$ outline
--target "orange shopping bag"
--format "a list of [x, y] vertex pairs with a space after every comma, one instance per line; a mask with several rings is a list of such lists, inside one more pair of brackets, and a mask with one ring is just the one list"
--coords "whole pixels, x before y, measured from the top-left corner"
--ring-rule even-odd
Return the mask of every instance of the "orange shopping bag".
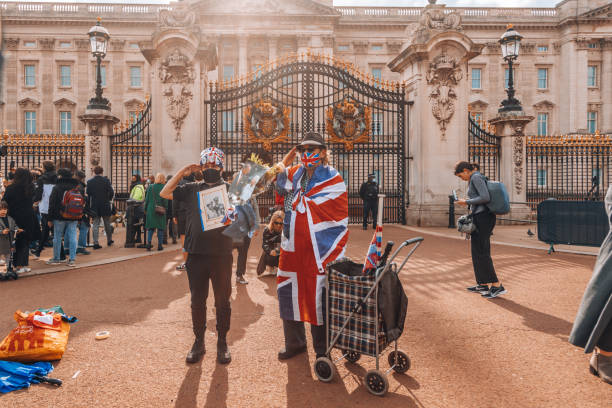
[[24, 313], [19, 310], [15, 312], [14, 317], [18, 324], [0, 344], [0, 360], [7, 360], [23, 362], [48, 361], [57, 360], [61, 359], [67, 344], [70, 330], [70, 324], [62, 319], [62, 317], [59, 313], [37, 311], [29, 314]]

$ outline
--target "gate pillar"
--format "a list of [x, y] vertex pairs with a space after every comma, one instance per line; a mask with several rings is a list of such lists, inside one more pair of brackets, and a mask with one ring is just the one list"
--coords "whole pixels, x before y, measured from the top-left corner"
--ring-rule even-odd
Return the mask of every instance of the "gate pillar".
[[190, 10], [185, 2], [174, 5], [172, 10], [161, 10], [156, 29], [150, 40], [139, 43], [141, 51], [153, 69], [151, 81], [152, 115], [151, 125], [152, 165], [153, 172], [173, 173], [186, 164], [197, 162], [208, 124], [206, 120], [206, 107], [204, 103], [209, 71], [214, 70], [217, 64], [216, 41], [210, 41], [200, 31], [196, 13]]
[[500, 179], [505, 185], [507, 189], [511, 203], [511, 214], [505, 218], [516, 219], [526, 219], [531, 212], [526, 203], [526, 140], [524, 132], [525, 126], [535, 118], [535, 117], [526, 115], [521, 111], [502, 112], [495, 118], [488, 122], [495, 126], [495, 134], [501, 139], [500, 150]]
[[453, 171], [455, 163], [467, 157], [467, 135], [468, 95], [467, 62], [481, 53], [483, 45], [475, 44], [462, 32], [460, 15], [455, 11], [447, 13], [444, 5], [429, 4], [425, 9], [409, 44], [388, 66], [393, 72], [399, 72], [406, 87], [407, 100], [413, 103], [409, 115], [410, 140], [407, 157], [410, 177], [408, 186], [409, 196], [409, 205], [406, 211], [407, 224], [426, 226], [444, 226], [448, 224], [448, 196], [454, 188], [462, 195], [466, 195], [467, 185], [454, 176]]
[[111, 165], [110, 142], [109, 138], [113, 133], [113, 126], [121, 120], [113, 115], [110, 111], [101, 109], [87, 109], [84, 114], [79, 116], [80, 120], [85, 123], [86, 129], [84, 170], [88, 178], [93, 176], [93, 167], [100, 165], [104, 170], [106, 175], [111, 173]]

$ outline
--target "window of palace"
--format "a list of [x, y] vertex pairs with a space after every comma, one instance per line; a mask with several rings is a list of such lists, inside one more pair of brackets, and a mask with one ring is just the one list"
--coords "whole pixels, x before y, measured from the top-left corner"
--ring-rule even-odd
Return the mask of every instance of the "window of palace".
[[[382, 77], [382, 68], [378, 67], [375, 67], [371, 68], [371, 73], [375, 80], [381, 81]], [[380, 85], [378, 84], [375, 86], [379, 87]]]
[[587, 82], [587, 86], [590, 87], [597, 87], [598, 85], [597, 71], [597, 66], [595, 65], [589, 65], [588, 67]]
[[62, 48], [71, 48], [72, 44], [70, 41], [60, 41], [59, 45], [61, 49]]
[[598, 116], [596, 111], [589, 111], [587, 115], [587, 126], [588, 132], [592, 134], [595, 133], [598, 127], [597, 124], [597, 116]]
[[234, 65], [232, 64], [225, 64], [227, 65], [223, 65], [223, 79], [224, 81], [228, 81], [232, 79], [234, 76]]
[[472, 89], [481, 89], [482, 85], [481, 84], [481, 79], [482, 69], [480, 68], [472, 68], [471, 71], [471, 85]]
[[545, 169], [537, 169], [537, 186], [540, 187], [546, 187], [547, 185], [547, 170]]
[[232, 132], [234, 128], [234, 112], [232, 111], [226, 111], [222, 112], [222, 131], [225, 132]]
[[72, 112], [68, 111], [60, 111], [60, 133], [64, 135], [68, 135], [72, 133]]
[[588, 48], [592, 49], [597, 48], [597, 43], [589, 43], [588, 46]]
[[600, 168], [593, 168], [592, 171], [592, 180], [597, 182], [600, 186], [603, 184], [602, 173], [602, 169]]
[[139, 49], [139, 45], [136, 43], [130, 43], [129, 46], [129, 48], [134, 49]]
[[36, 41], [24, 41], [24, 47], [29, 48], [36, 48]]
[[375, 44], [371, 46], [371, 50], [374, 51], [382, 51], [383, 49], [383, 45], [379, 44]]
[[537, 116], [537, 132], [538, 136], [544, 136], [548, 135], [548, 124], [549, 114], [547, 113], [538, 113]]
[[543, 53], [548, 51], [548, 46], [544, 45], [540, 45], [542, 46], [538, 46], [537, 49], [538, 52], [542, 52]]
[[69, 65], [60, 65], [59, 69], [60, 79], [60, 87], [64, 88], [68, 88], [71, 87], [71, 66]]
[[130, 80], [130, 87], [134, 88], [138, 88], [142, 87], [142, 67], [138, 66], [130, 66], [129, 68]]
[[24, 65], [24, 85], [27, 87], [35, 87], [36, 85], [36, 66], [33, 64], [28, 64]]
[[24, 114], [24, 128], [25, 134], [31, 135], [32, 134], [36, 134], [36, 128], [37, 130], [36, 121], [36, 111], [25, 111]]
[[350, 47], [350, 46], [345, 44], [341, 44], [337, 46], [337, 50], [340, 51], [349, 51]]
[[538, 68], [537, 72], [538, 76], [537, 80], [538, 84], [537, 88], [540, 89], [547, 89], [548, 87], [548, 68]]
[[[508, 89], [509, 83], [509, 77], [510, 73], [509, 68], [505, 68], [504, 71], [504, 88], [507, 89]], [[513, 82], [515, 89], [517, 86], [517, 82], [516, 69], [514, 68], [512, 70]]]

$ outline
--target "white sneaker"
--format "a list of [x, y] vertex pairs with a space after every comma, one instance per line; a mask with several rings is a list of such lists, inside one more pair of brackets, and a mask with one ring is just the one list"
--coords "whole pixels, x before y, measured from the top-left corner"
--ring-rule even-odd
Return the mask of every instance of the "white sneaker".
[[5, 265], [6, 263], [7, 262], [3, 259], [0, 259], [0, 265]]
[[19, 274], [26, 273], [31, 271], [31, 269], [26, 267], [22, 267], [16, 270], [18, 271], [15, 271]]

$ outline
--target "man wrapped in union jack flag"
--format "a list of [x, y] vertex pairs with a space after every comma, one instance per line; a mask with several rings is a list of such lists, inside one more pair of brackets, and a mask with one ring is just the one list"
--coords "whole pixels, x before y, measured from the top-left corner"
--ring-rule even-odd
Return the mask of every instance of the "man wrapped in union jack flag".
[[[325, 269], [327, 264], [342, 256], [348, 239], [348, 198], [345, 184], [338, 171], [328, 164], [327, 151], [323, 137], [317, 133], [307, 133], [300, 144], [292, 149], [278, 165], [277, 190], [284, 198], [285, 214], [277, 279], [277, 286], [280, 314], [282, 319], [285, 338], [285, 347], [277, 354], [280, 360], [287, 359], [306, 351], [306, 342], [304, 322], [310, 322], [314, 348], [318, 358], [326, 354], [326, 331], [323, 311], [325, 278]], [[301, 164], [291, 166], [298, 152]]]

